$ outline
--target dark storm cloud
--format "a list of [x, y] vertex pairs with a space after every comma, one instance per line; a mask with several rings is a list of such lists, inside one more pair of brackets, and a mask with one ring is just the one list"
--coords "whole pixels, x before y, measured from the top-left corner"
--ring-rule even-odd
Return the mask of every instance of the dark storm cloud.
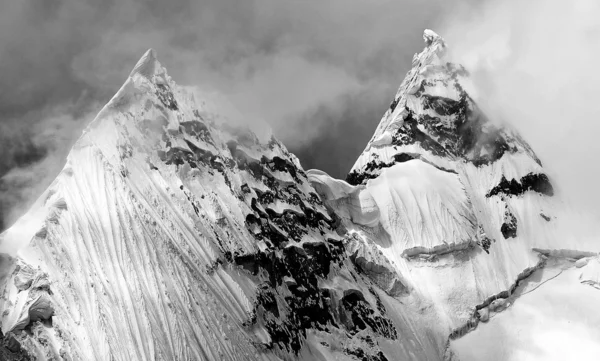
[[158, 1], [26, 0], [18, 1], [0, 0], [0, 218], [9, 224], [32, 202], [59, 172], [70, 147], [84, 126], [120, 86], [136, 61], [147, 48], [154, 47], [176, 82], [224, 94], [248, 119], [263, 118], [271, 124], [276, 134], [290, 149], [298, 154], [305, 168], [319, 167], [338, 177], [343, 177], [364, 147], [410, 64], [413, 54], [422, 49], [421, 31], [428, 26], [435, 29], [443, 13], [469, 0], [305, 0], [246, 0]]

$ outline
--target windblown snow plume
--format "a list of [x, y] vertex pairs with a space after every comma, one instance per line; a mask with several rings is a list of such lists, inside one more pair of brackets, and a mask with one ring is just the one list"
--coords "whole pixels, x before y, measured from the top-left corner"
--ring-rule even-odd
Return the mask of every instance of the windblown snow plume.
[[[414, 360], [470, 359], [471, 338], [480, 336], [479, 322], [502, 326], [503, 312], [516, 311], [522, 296], [538, 295], [556, 280], [571, 285], [575, 304], [579, 290], [597, 299], [597, 244], [558, 233], [563, 209], [551, 178], [532, 149], [515, 131], [483, 113], [469, 93], [470, 77], [463, 66], [448, 62], [446, 42], [431, 30], [424, 31], [425, 50], [415, 55], [412, 68], [346, 180], [333, 179], [319, 170], [304, 171], [296, 158], [264, 127], [247, 128], [242, 121], [229, 121], [172, 80], [151, 49], [141, 58], [120, 90], [100, 112], [71, 150], [65, 168], [20, 222], [0, 236], [0, 246], [2, 269], [0, 276], [0, 355], [7, 360], [62, 358], [72, 360]], [[519, 353], [503, 359], [518, 359]]]

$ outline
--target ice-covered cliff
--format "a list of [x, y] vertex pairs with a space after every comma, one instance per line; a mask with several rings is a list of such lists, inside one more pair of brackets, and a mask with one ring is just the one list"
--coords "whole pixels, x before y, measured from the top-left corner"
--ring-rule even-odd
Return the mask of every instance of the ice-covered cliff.
[[128, 360], [436, 360], [457, 357], [461, 348], [450, 343], [509, 305], [535, 277], [546, 282], [543, 270], [550, 264], [581, 273], [577, 284], [589, 291], [598, 285], [596, 244], [560, 233], [561, 202], [553, 197], [553, 186], [531, 148], [513, 131], [486, 118], [468, 95], [467, 70], [444, 60], [445, 42], [433, 32], [425, 31], [426, 49], [414, 57], [413, 66], [372, 138], [345, 181], [315, 170], [305, 172], [296, 158], [261, 125], [249, 126], [220, 117], [187, 89], [175, 84], [150, 50], [140, 60], [121, 89], [100, 112], [70, 152], [65, 168], [28, 213], [0, 237], [0, 356], [5, 359]]

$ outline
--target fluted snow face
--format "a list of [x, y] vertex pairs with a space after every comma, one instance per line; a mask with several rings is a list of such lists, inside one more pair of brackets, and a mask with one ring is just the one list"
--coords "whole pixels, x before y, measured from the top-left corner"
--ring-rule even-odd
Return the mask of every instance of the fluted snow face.
[[[0, 303], [3, 333], [13, 332], [29, 352], [87, 360], [168, 360], [211, 359], [215, 360], [260, 359], [250, 339], [239, 329], [253, 312], [252, 301], [239, 284], [238, 275], [218, 265], [223, 251], [248, 253], [257, 246], [246, 229], [242, 215], [249, 207], [242, 202], [243, 196], [234, 191], [244, 180], [244, 174], [234, 174], [227, 163], [232, 157], [225, 143], [231, 139], [218, 130], [210, 114], [203, 114], [201, 105], [173, 83], [150, 50], [140, 61], [123, 87], [86, 130], [69, 155], [67, 165], [42, 198], [37, 207], [47, 209], [38, 231], [27, 248], [20, 250], [21, 262], [35, 267], [34, 274], [22, 277], [35, 280], [27, 287], [18, 287], [15, 281], [29, 268], [17, 266], [11, 276], [3, 279]], [[46, 329], [53, 329], [53, 348], [20, 332], [27, 327], [36, 327], [31, 314], [41, 296], [47, 300], [46, 314], [38, 317]], [[180, 153], [182, 157], [195, 158], [194, 151], [212, 155], [204, 161], [219, 163], [221, 171], [181, 164], [177, 166], [168, 163], [177, 161], [162, 152]], [[257, 141], [251, 145], [269, 157], [286, 152], [276, 145], [271, 149]], [[39, 276], [47, 280], [43, 288], [36, 283]], [[19, 239], [24, 244], [30, 239]]]
[[303, 171], [297, 159], [262, 126], [253, 129], [227, 121], [173, 82], [150, 49], [140, 60], [125, 83], [85, 131], [69, 155], [66, 167], [34, 206], [15, 226], [0, 235], [0, 357], [17, 360], [27, 355], [35, 359], [59, 358], [75, 360], [396, 360], [439, 360], [465, 354], [477, 337], [458, 339], [481, 322], [487, 322], [535, 287], [536, 280], [551, 281], [556, 269], [577, 267], [578, 285], [593, 292], [598, 284], [597, 245], [560, 232], [561, 207], [542, 165], [528, 145], [513, 131], [489, 120], [467, 94], [468, 74], [461, 66], [445, 62], [445, 42], [433, 31], [425, 31], [426, 50], [414, 57], [413, 66], [372, 138], [344, 182], [317, 170]]
[[[273, 353], [265, 353], [258, 345], [274, 345], [265, 327], [256, 294], [261, 279], [234, 264], [237, 257], [285, 247], [274, 243], [323, 244], [327, 252], [327, 239], [340, 239], [328, 223], [332, 221], [300, 169], [297, 159], [267, 133], [257, 134], [241, 126], [232, 126], [196, 102], [193, 96], [175, 84], [150, 50], [140, 60], [123, 86], [85, 131], [70, 153], [65, 168], [30, 212], [29, 233], [12, 229], [2, 235], [2, 246], [21, 247], [16, 259], [3, 258], [4, 273], [0, 283], [1, 330], [32, 355], [40, 358], [61, 356], [75, 360], [244, 360], [276, 359]], [[310, 212], [312, 225], [290, 225], [285, 218], [306, 218]], [[40, 329], [31, 336], [22, 330]]]
[[[338, 217], [327, 210], [296, 159], [263, 127], [257, 132], [225, 120], [195, 101], [194, 96], [174, 83], [151, 50], [144, 55], [123, 86], [87, 128], [70, 153], [65, 168], [22, 221], [1, 235], [2, 252], [18, 249], [16, 257], [1, 255], [0, 296], [1, 326], [0, 355], [18, 359], [27, 355], [35, 359], [62, 358], [76, 360], [203, 360], [354, 359], [358, 354], [381, 360], [398, 355], [408, 359], [413, 355], [435, 359], [443, 349], [433, 340], [420, 340], [413, 335], [425, 332], [415, 316], [404, 312], [390, 295], [407, 293], [402, 279], [394, 275], [392, 266], [370, 268], [369, 260], [356, 265], [344, 250], [354, 239], [340, 228]], [[361, 253], [357, 259], [372, 259]], [[370, 269], [370, 276], [360, 273]]]

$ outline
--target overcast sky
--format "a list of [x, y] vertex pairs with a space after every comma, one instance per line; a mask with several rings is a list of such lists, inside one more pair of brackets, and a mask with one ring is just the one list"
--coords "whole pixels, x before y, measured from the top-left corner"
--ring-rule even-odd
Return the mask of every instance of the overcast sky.
[[[530, 68], [551, 71], [549, 67], [540, 67], [535, 63], [552, 57], [551, 68], [585, 77], [584, 70], [568, 68], [568, 53], [558, 50], [565, 45], [569, 52], [592, 48], [586, 55], [595, 55], [597, 38], [583, 38], [579, 15], [586, 14], [593, 20], [600, 16], [594, 0], [531, 0], [525, 5], [515, 0], [216, 0], [105, 0], [0, 0], [0, 230], [15, 219], [48, 185], [62, 167], [68, 150], [85, 125], [119, 88], [140, 56], [150, 47], [157, 49], [159, 59], [179, 84], [198, 86], [205, 91], [221, 93], [248, 118], [261, 118], [270, 123], [275, 133], [299, 158], [306, 169], [319, 168], [342, 179], [365, 146], [411, 64], [412, 56], [423, 49], [422, 32], [426, 28], [437, 30], [462, 52], [461, 60], [480, 70], [481, 82], [501, 96], [511, 91], [507, 78], [519, 86], [514, 96], [494, 97], [513, 103], [527, 95], [527, 102], [518, 102], [520, 108], [529, 102], [538, 106], [557, 99], [555, 94], [543, 92], [546, 97], [535, 97], [544, 74], [539, 71], [527, 79]], [[571, 79], [554, 75], [544, 82], [545, 89], [553, 89], [573, 85]], [[560, 40], [557, 46], [547, 39], [532, 49], [523, 39], [534, 43], [548, 31]], [[491, 69], [482, 65], [481, 56], [491, 53], [502, 66]], [[534, 136], [540, 125], [539, 118], [523, 127]], [[503, 102], [481, 100], [492, 109], [499, 109]], [[527, 54], [517, 59], [505, 55], [518, 52]], [[591, 71], [590, 61], [582, 61], [585, 71]], [[554, 103], [551, 111], [563, 112], [568, 104], [557, 110]], [[592, 109], [588, 105], [581, 117], [588, 116]], [[539, 148], [552, 147], [538, 139]], [[491, 52], [492, 47], [504, 49], [504, 53]], [[515, 111], [503, 115], [512, 120]], [[536, 115], [518, 114], [521, 118]], [[504, 34], [497, 39], [491, 34]]]

